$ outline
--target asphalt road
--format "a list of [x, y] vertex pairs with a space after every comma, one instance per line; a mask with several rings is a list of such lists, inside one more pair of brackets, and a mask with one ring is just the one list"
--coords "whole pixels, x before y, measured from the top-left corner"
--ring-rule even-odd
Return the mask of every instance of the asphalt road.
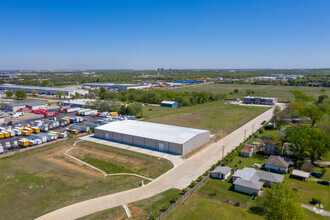
[[225, 155], [237, 146], [244, 141], [245, 131], [247, 138], [252, 132], [252, 127], [254, 127], [255, 131], [261, 127], [261, 122], [265, 120], [267, 121], [271, 119], [273, 111], [273, 108], [272, 108], [231, 133], [219, 141], [202, 150], [188, 159], [180, 165], [170, 170], [153, 181], [141, 187], [92, 199], [67, 206], [44, 215], [38, 218], [39, 220], [76, 219], [101, 211], [151, 197], [172, 188], [182, 189], [188, 186], [192, 181], [196, 179], [214, 164], [224, 156], [222, 154], [223, 150]]

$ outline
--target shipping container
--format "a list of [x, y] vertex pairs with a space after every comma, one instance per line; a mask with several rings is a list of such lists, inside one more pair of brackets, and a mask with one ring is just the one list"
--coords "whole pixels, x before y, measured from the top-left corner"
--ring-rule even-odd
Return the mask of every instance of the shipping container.
[[43, 142], [47, 142], [47, 138], [46, 137], [39, 134], [29, 134], [29, 138], [32, 139], [39, 139]]
[[18, 136], [22, 134], [21, 130], [19, 129], [15, 129], [17, 128], [13, 129], [13, 131], [14, 131], [16, 136]]
[[0, 143], [0, 154], [4, 153], [4, 150], [3, 145], [2, 147]]
[[11, 147], [11, 146], [10, 142], [5, 142], [4, 144], [3, 142], [3, 147], [6, 149], [10, 149]]
[[89, 127], [85, 126], [78, 125], [74, 125], [73, 124], [72, 129], [77, 130], [80, 132], [87, 132], [91, 129]]

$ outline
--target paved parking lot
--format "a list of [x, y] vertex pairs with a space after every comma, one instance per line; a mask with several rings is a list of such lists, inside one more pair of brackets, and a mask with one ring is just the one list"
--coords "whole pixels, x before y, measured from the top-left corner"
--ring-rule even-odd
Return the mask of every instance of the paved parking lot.
[[[9, 121], [13, 122], [12, 128], [13, 127], [18, 124], [25, 123], [30, 123], [33, 121], [38, 120], [45, 119], [44, 115], [42, 114], [38, 114], [30, 113], [30, 111], [28, 111], [24, 112], [24, 116], [17, 118], [6, 117], [5, 120], [6, 125]], [[76, 113], [62, 113], [57, 110], [59, 109], [53, 109], [48, 112], [55, 111], [60, 114], [56, 116], [56, 119], [59, 120], [64, 117], [67, 116], [71, 117], [72, 116], [77, 116]], [[0, 142], [2, 145], [6, 142], [10, 142], [17, 141], [23, 137], [27, 137], [25, 136], [19, 135], [21, 136], [17, 136], [6, 138], [1, 139]], [[84, 121], [93, 123], [99, 119], [101, 119], [100, 117], [82, 116], [80, 116], [84, 118]], [[71, 127], [74, 124], [71, 124], [65, 127], [61, 127], [53, 129], [51, 129], [58, 132], [62, 132]], [[15, 151], [17, 149], [12, 148], [10, 149], [4, 149], [4, 154], [8, 153], [9, 152]], [[73, 123], [79, 125], [83, 123]], [[50, 119], [55, 117], [46, 117]]]

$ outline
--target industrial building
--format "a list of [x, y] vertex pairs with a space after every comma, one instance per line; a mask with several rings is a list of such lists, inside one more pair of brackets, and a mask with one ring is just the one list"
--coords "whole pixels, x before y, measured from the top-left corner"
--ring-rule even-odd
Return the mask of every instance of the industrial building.
[[243, 103], [246, 104], [251, 104], [268, 105], [275, 105], [273, 104], [277, 103], [277, 98], [267, 97], [254, 97], [248, 96], [244, 98]]
[[47, 105], [46, 103], [35, 101], [31, 101], [27, 102], [23, 102], [8, 104], [3, 104], [2, 106], [2, 110], [6, 110], [15, 112], [16, 111], [21, 109], [22, 108], [30, 108], [32, 110], [41, 109], [45, 109]]
[[62, 102], [62, 105], [67, 106], [75, 107], [79, 107], [83, 108], [86, 104], [90, 104], [96, 101], [96, 99], [76, 99], [72, 100], [67, 100]]
[[200, 146], [210, 141], [210, 131], [176, 126], [161, 124], [130, 120], [120, 121], [114, 122], [95, 128], [95, 136], [104, 139], [136, 146], [164, 152], [172, 154], [183, 155]]
[[89, 93], [88, 90], [79, 89], [69, 88], [62, 88], [48, 87], [28, 86], [24, 86], [12, 84], [1, 84], [0, 86], [0, 90], [12, 90], [14, 91], [19, 90], [23, 90], [27, 93], [31, 93], [31, 91], [37, 91], [39, 95], [40, 94], [51, 95], [56, 95], [57, 91], [62, 91], [67, 95], [69, 96], [74, 95], [77, 93], [81, 94], [79, 95], [84, 95]]
[[162, 101], [160, 104], [160, 106], [165, 107], [177, 107], [178, 105], [178, 103], [174, 101]]
[[94, 87], [101, 88], [101, 87], [104, 88], [118, 90], [118, 91], [132, 89], [146, 89], [151, 87], [151, 85], [147, 84], [148, 85], [140, 84], [112, 84], [108, 83], [104, 84], [92, 83], [86, 83], [82, 85], [85, 87], [87, 87], [96, 88]]

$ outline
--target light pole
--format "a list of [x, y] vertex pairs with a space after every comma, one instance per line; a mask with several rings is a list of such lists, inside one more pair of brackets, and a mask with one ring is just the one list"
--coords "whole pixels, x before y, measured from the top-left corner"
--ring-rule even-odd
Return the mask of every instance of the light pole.
[[152, 220], [151, 204], [152, 200], [151, 198], [147, 199], [149, 200], [149, 210], [150, 208], [149, 212], [150, 216], [149, 219]]

